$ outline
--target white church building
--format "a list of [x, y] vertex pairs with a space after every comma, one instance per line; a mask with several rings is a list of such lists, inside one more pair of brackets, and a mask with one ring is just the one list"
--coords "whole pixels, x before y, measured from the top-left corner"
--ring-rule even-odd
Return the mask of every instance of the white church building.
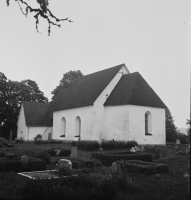
[[72, 86], [66, 89], [62, 89], [51, 103], [23, 102], [18, 119], [18, 128], [17, 137], [18, 139], [22, 138], [27, 141], [34, 140], [34, 137], [38, 134], [42, 134], [44, 140], [50, 139], [61, 140], [76, 140], [78, 137], [82, 140], [113, 140], [125, 141], [134, 140], [141, 144], [166, 144], [165, 111], [166, 106], [159, 97], [138, 72], [130, 73], [125, 64], [116, 66], [87, 75], [80, 78], [75, 81]]

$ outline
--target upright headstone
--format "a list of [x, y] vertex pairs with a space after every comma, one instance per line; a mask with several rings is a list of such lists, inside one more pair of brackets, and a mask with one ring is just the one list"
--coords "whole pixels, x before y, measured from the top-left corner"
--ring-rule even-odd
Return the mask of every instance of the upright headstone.
[[71, 157], [76, 158], [77, 156], [77, 146], [71, 146]]
[[99, 148], [99, 152], [103, 152], [103, 148]]
[[115, 161], [114, 163], [113, 161], [112, 165], [111, 169], [112, 167], [112, 172], [116, 173], [117, 171], [118, 173], [118, 165]]
[[24, 155], [22, 156], [21, 157], [21, 161], [23, 164], [27, 164], [28, 160], [28, 156]]
[[180, 144], [180, 140], [178, 138], [176, 141], [176, 144]]
[[58, 166], [61, 167], [65, 167], [67, 169], [72, 170], [72, 162], [70, 160], [64, 159], [60, 159]]

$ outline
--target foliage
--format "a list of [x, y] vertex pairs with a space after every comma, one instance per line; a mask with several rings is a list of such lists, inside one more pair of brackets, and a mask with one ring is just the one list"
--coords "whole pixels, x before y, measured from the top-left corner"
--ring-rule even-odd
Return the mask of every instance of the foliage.
[[56, 199], [81, 200], [88, 200], [92, 198], [95, 200], [99, 200], [114, 199], [116, 196], [117, 190], [112, 183], [111, 179], [107, 180], [107, 179], [99, 181], [88, 177], [86, 176], [73, 176], [69, 177], [65, 178], [48, 180], [49, 179], [43, 180], [35, 180], [33, 181], [29, 180], [26, 184], [23, 189], [23, 193], [24, 193], [27, 199], [41, 199], [43, 200]]
[[75, 71], [70, 71], [64, 74], [63, 75], [62, 79], [60, 80], [59, 85], [50, 93], [53, 94], [52, 100], [54, 100], [56, 96], [59, 92], [61, 89], [65, 89], [70, 87], [77, 79], [83, 76], [82, 72], [79, 70]]
[[6, 76], [1, 72], [0, 73], [0, 122], [1, 132], [3, 130], [7, 132], [7, 138], [9, 133], [12, 130], [16, 130], [17, 124], [17, 119], [19, 114], [21, 103], [24, 101], [40, 102], [44, 103], [48, 102], [48, 100], [40, 90], [36, 82], [31, 80], [25, 80], [21, 81], [21, 82], [8, 80]]
[[139, 144], [135, 141], [126, 141], [128, 142], [122, 141], [116, 141], [112, 140], [108, 141], [103, 140], [101, 144], [101, 146], [104, 150], [119, 149], [124, 149], [133, 147], [138, 145]]
[[125, 152], [127, 153], [121, 152], [123, 153], [115, 153], [111, 154], [107, 153], [92, 153], [91, 158], [92, 159], [97, 159], [101, 161], [103, 165], [107, 166], [111, 166], [113, 162], [121, 160], [139, 160], [143, 161], [152, 162], [153, 158], [152, 154], [149, 153], [145, 154], [147, 153], [141, 153]]
[[181, 144], [189, 144], [189, 136], [184, 134], [185, 133], [180, 133], [179, 131], [176, 135], [176, 138], [179, 139]]
[[98, 142], [96, 141], [91, 141], [81, 140], [83, 141], [79, 141], [77, 145], [79, 149], [88, 150], [98, 150], [100, 146]]
[[[125, 166], [124, 165], [125, 171], [126, 169], [129, 173], [133, 172], [145, 174], [150, 175], [155, 174], [168, 173], [169, 171], [169, 167], [165, 164], [157, 163], [147, 162], [136, 160], [130, 160], [132, 161], [125, 162]], [[125, 161], [120, 161], [118, 162], [117, 163], [123, 164], [124, 162]]]
[[[36, 0], [37, 4], [35, 5], [38, 7], [34, 8], [32, 6], [30, 1], [27, 2], [26, 0], [14, 0], [17, 2], [20, 9], [23, 15], [27, 16], [29, 12], [35, 14], [34, 17], [36, 20], [36, 31], [40, 33], [38, 29], [39, 19], [40, 16], [43, 19], [47, 20], [48, 26], [48, 35], [50, 35], [51, 29], [51, 25], [58, 26], [56, 27], [61, 27], [61, 24], [58, 23], [64, 21], [73, 22], [67, 18], [63, 19], [60, 19], [55, 16], [48, 8], [49, 2], [48, 0]], [[10, 3], [10, 0], [6, 0], [7, 4], [8, 7]], [[34, 4], [34, 1], [33, 2]]]
[[[187, 118], [186, 124], [188, 127], [187, 132], [189, 139], [190, 142], [190, 137], [191, 123], [191, 119], [188, 119]], [[190, 117], [191, 118], [191, 114]]]
[[49, 148], [47, 151], [47, 153], [51, 156], [56, 156], [56, 150], [60, 150], [59, 156], [70, 156], [71, 152], [71, 150], [67, 148], [60, 148], [52, 147], [54, 148]]
[[37, 142], [41, 140], [42, 139], [42, 135], [41, 134], [37, 134], [34, 138], [34, 142]]
[[46, 166], [43, 160], [34, 158], [29, 158], [27, 164], [23, 164], [20, 160], [16, 159], [10, 160], [12, 159], [8, 159], [5, 157], [0, 159], [0, 172], [9, 172], [7, 171], [21, 172], [38, 171], [45, 170], [46, 168]]
[[167, 107], [165, 111], [166, 117], [166, 141], [169, 142], [175, 142], [176, 140], [177, 127], [175, 126], [173, 118], [169, 109]]

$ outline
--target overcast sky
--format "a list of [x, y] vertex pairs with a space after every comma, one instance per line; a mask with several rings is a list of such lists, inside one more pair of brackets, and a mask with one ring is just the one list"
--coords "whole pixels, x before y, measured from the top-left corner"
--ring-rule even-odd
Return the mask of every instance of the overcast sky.
[[[80, 70], [85, 75], [120, 64], [125, 63], [130, 72], [134, 72], [138, 71], [169, 108], [175, 121], [176, 127], [186, 127], [185, 123], [190, 114], [190, 53], [189, 49], [190, 43], [189, 37], [190, 27], [190, 0], [63, 0], [49, 0], [49, 8], [57, 17], [62, 18], [69, 17], [74, 23], [63, 22], [61, 28], [52, 27], [51, 36], [48, 36], [48, 25], [46, 21], [40, 20], [39, 28], [40, 34], [35, 30], [35, 19], [31, 14], [26, 18], [21, 12], [16, 1], [10, 1], [10, 5], [8, 8], [5, 0], [0, 0], [0, 71], [4, 73], [8, 79], [18, 81], [29, 79], [36, 81], [41, 91], [51, 100], [51, 92], [58, 84], [64, 73], [73, 70]], [[30, 0], [29, 3], [33, 2], [35, 0]]]

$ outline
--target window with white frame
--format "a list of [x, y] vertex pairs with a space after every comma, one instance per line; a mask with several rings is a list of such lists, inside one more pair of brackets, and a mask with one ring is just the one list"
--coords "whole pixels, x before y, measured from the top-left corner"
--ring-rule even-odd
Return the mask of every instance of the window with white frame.
[[65, 137], [66, 131], [66, 121], [65, 117], [62, 117], [61, 122], [61, 132], [60, 137]]
[[77, 116], [75, 122], [75, 137], [80, 137], [81, 131], [81, 120], [79, 116]]
[[145, 135], [152, 135], [152, 127], [151, 114], [148, 110], [145, 114]]

